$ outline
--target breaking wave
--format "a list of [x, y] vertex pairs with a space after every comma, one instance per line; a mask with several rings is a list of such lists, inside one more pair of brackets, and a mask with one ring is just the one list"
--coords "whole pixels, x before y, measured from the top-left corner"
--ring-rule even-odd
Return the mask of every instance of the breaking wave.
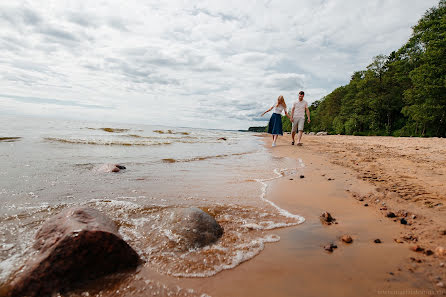
[[19, 140], [23, 137], [0, 137], [0, 142], [14, 142]]
[[63, 138], [51, 137], [47, 137], [43, 140], [54, 142], [66, 143], [77, 144], [103, 145], [107, 145], [114, 146], [112, 145], [123, 146], [145, 146], [164, 145], [168, 145], [173, 142], [167, 141], [133, 141], [115, 140], [97, 139]]
[[225, 158], [233, 156], [238, 156], [245, 155], [253, 153], [254, 152], [244, 152], [242, 153], [225, 154], [206, 156], [202, 156], [190, 158], [180, 159], [168, 158], [162, 159], [162, 162], [167, 163], [181, 163], [186, 162], [201, 161], [211, 159], [216, 159]]

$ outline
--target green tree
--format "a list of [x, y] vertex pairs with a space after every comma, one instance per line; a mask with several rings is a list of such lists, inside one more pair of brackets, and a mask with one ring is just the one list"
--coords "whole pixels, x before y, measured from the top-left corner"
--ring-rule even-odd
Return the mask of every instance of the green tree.
[[305, 126], [307, 131], [317, 131], [324, 130], [331, 133], [338, 133], [370, 135], [437, 136], [446, 137], [446, 0], [441, 0], [437, 6], [429, 9], [413, 28], [413, 32], [409, 40], [399, 50], [391, 52], [388, 56], [382, 55], [376, 56], [366, 70], [356, 71], [347, 85], [340, 87], [311, 105], [312, 121], [311, 125]]

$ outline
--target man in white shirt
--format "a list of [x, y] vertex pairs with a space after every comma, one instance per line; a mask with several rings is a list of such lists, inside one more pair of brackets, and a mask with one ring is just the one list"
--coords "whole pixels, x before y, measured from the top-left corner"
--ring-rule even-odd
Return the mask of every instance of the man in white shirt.
[[298, 131], [297, 144], [298, 146], [302, 145], [301, 140], [303, 132], [305, 119], [305, 111], [307, 115], [307, 120], [310, 124], [310, 113], [307, 102], [303, 100], [304, 96], [304, 92], [300, 90], [299, 94], [298, 99], [293, 105], [291, 113], [292, 125], [292, 146], [295, 142], [295, 136], [297, 129]]

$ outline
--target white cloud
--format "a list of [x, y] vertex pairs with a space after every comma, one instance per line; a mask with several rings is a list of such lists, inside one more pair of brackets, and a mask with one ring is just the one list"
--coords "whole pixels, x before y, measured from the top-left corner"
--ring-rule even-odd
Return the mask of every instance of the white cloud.
[[36, 1], [8, 2], [0, 4], [0, 89], [2, 94], [0, 111], [53, 116], [62, 114], [68, 117], [102, 119], [112, 117], [114, 121], [220, 128], [245, 128], [258, 123], [258, 115], [273, 103], [279, 94], [284, 95], [287, 102], [291, 103], [300, 89], [306, 90], [306, 100], [312, 102], [323, 97], [338, 86], [347, 83], [353, 71], [364, 69], [376, 55], [389, 53], [399, 48], [410, 36], [411, 28], [429, 7], [436, 5], [437, 1], [334, 1], [203, 1], [127, 1], [125, 5], [120, 1], [61, 1], [52, 2]]

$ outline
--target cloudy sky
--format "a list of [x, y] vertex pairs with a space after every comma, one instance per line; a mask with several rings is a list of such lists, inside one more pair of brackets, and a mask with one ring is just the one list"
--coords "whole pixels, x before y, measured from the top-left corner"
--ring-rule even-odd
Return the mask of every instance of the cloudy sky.
[[289, 105], [294, 101], [299, 90], [304, 90], [309, 103], [321, 98], [338, 86], [347, 84], [352, 73], [365, 68], [377, 54], [387, 54], [403, 45], [411, 33], [411, 28], [427, 9], [438, 4], [437, 0], [381, 0], [361, 1], [354, 0], [182, 1], [173, 0], [165, 1], [11, 1], [1, 0], [0, 5], [0, 114], [21, 114], [103, 121], [233, 129], [242, 129], [255, 125], [264, 125], [270, 116], [258, 117], [282, 94]]

